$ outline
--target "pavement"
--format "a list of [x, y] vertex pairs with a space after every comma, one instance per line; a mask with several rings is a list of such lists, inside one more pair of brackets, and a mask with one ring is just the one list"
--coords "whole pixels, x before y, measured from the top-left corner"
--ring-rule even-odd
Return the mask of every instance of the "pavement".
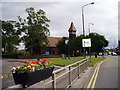
[[[95, 80], [96, 83], [93, 84], [95, 85], [94, 88], [110, 88], [108, 89], [112, 88], [112, 90], [116, 89], [114, 90], [116, 90], [117, 87], [118, 89], [118, 56], [116, 56], [110, 57], [112, 56], [108, 57], [109, 59], [102, 63], [101, 64], [101, 65], [98, 71], [98, 75], [94, 75], [96, 76], [96, 79], [93, 79], [92, 84]], [[87, 88], [89, 83], [90, 83], [91, 79], [96, 68], [100, 62], [98, 63], [93, 67], [88, 67], [88, 69], [82, 74], [81, 74], [80, 78], [79, 78], [72, 84], [71, 88]]]
[[78, 79], [73, 83], [72, 84], [70, 88], [86, 88], [90, 79], [89, 77], [91, 77], [93, 70], [94, 67], [88, 67], [87, 70], [84, 71], [84, 73], [82, 73]]

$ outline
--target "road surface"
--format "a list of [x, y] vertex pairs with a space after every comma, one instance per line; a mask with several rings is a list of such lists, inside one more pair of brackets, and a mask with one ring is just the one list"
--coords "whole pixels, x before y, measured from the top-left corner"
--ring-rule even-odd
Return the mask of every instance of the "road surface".
[[95, 86], [95, 88], [118, 88], [118, 57], [115, 56], [114, 58], [114, 56], [112, 57], [106, 61], [102, 64], [101, 64], [98, 75]]

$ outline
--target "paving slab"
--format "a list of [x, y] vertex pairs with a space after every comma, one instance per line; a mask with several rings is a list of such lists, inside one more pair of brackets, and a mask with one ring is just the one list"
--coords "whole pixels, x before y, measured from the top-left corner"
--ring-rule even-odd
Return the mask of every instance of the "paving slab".
[[77, 80], [76, 78], [76, 81], [72, 83], [72, 84], [70, 88], [86, 88], [88, 83], [90, 79], [89, 77], [91, 77], [93, 71], [93, 67], [88, 67], [87, 70], [84, 71], [84, 74], [83, 72]]

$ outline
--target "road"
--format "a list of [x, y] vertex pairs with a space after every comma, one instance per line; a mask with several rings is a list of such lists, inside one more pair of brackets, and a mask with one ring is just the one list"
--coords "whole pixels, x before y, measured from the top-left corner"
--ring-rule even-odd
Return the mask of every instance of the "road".
[[117, 56], [108, 57], [111, 58], [101, 64], [99, 70], [95, 85], [94, 89], [95, 88], [118, 88], [118, 58], [120, 57]]
[[[2, 76], [0, 76], [0, 79], [3, 75], [2, 82], [2, 88], [6, 88], [7, 87], [15, 84], [11, 73], [12, 66], [17, 66], [21, 64], [18, 62], [8, 62], [8, 60], [7, 59], [3, 59], [2, 62]], [[14, 59], [8, 59], [12, 61]]]

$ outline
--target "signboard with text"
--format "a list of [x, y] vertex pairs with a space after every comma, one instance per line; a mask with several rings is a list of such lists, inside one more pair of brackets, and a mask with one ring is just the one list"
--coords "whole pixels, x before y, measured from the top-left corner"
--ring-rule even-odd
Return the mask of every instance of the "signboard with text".
[[89, 38], [87, 39], [82, 39], [82, 47], [91, 47], [91, 39]]

